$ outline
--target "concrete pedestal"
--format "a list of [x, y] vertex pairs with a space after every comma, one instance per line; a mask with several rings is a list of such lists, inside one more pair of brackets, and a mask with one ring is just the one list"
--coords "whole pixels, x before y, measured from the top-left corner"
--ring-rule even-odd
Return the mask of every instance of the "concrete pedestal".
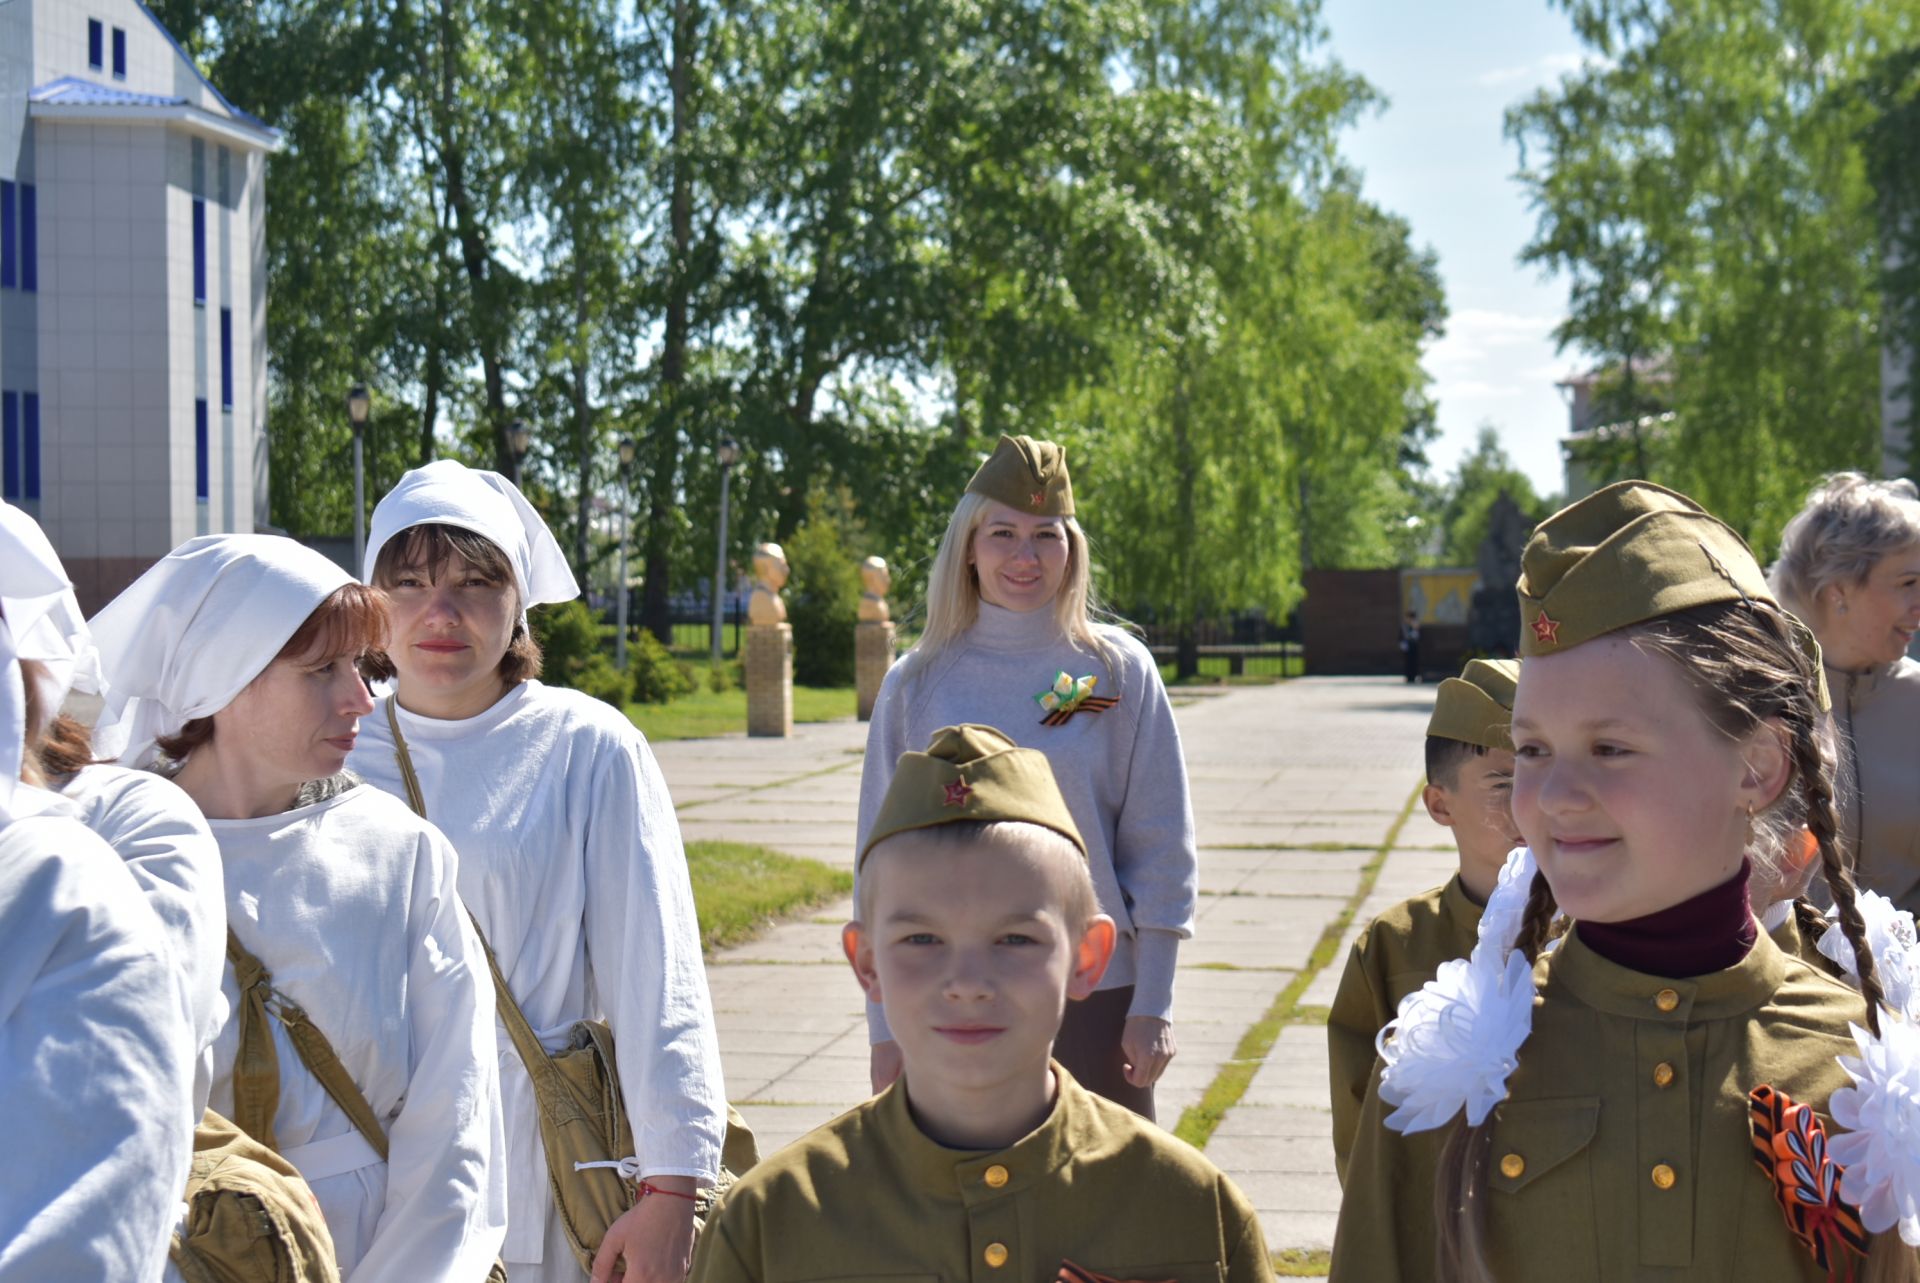
[[791, 626], [785, 623], [749, 625], [745, 630], [744, 671], [747, 700], [747, 732], [750, 737], [786, 737], [791, 735], [793, 723], [792, 702], [793, 672]]
[[859, 721], [869, 721], [882, 683], [894, 660], [895, 625], [889, 622], [858, 622], [855, 632], [857, 706]]

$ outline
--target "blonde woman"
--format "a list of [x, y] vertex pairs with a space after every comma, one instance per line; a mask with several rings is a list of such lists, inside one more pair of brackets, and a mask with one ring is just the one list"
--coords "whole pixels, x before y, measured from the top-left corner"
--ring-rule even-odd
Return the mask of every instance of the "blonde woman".
[[[1125, 631], [1095, 622], [1087, 539], [1077, 522], [1065, 454], [1059, 445], [1007, 436], [970, 481], [950, 521], [931, 574], [926, 628], [917, 646], [890, 672], [875, 703], [865, 756], [858, 840], [863, 846], [901, 753], [920, 748], [942, 726], [971, 722], [995, 726], [1018, 744], [1045, 752], [1087, 846], [1101, 912], [1113, 917], [1120, 933], [1114, 957], [1096, 994], [1069, 1006], [1054, 1054], [1089, 1089], [1152, 1119], [1154, 1085], [1176, 1053], [1171, 1018], [1177, 948], [1192, 932], [1197, 880], [1195, 837], [1184, 760], [1170, 704], [1151, 654]], [[899, 1074], [899, 1053], [878, 1007], [869, 1007], [873, 1086], [877, 1092]]]
[[1821, 644], [1847, 781], [1839, 810], [1843, 845], [1851, 852], [1862, 888], [1886, 894], [1901, 909], [1920, 913], [1920, 790], [1912, 785], [1920, 769], [1920, 665], [1906, 655], [1920, 624], [1920, 490], [1909, 480], [1873, 481], [1853, 472], [1828, 476], [1784, 529], [1779, 557], [1768, 579], [1783, 603], [1811, 626]]

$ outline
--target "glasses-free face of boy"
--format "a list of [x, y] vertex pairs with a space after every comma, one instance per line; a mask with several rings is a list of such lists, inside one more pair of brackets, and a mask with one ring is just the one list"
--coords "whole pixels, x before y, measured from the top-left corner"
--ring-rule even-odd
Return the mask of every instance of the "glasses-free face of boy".
[[844, 928], [843, 948], [869, 1000], [881, 1004], [904, 1063], [903, 1075], [915, 1115], [929, 1136], [955, 1147], [1003, 1148], [1043, 1122], [1054, 1095], [1048, 1059], [1068, 1001], [1092, 994], [1112, 955], [1116, 932], [1111, 918], [1093, 912], [1083, 857], [1063, 838], [1029, 825], [997, 825], [975, 830], [962, 841], [940, 828], [898, 834], [873, 849], [862, 868], [861, 918]]
[[1483, 904], [1492, 891], [1509, 851], [1524, 842], [1512, 813], [1511, 800], [1515, 753], [1504, 749], [1489, 749], [1478, 753], [1468, 750], [1457, 757], [1449, 770], [1426, 786], [1421, 799], [1433, 821], [1451, 829], [1459, 853], [1462, 882], [1472, 897]]

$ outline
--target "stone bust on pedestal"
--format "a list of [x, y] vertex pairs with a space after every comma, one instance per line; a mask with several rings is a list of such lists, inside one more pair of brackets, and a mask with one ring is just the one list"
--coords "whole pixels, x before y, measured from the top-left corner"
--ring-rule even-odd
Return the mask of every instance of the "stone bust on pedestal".
[[788, 580], [790, 569], [782, 549], [778, 544], [769, 542], [757, 546], [751, 558], [755, 581], [748, 603], [748, 622], [754, 625], [781, 624], [787, 621], [786, 606], [780, 594]]
[[864, 623], [884, 623], [890, 621], [890, 612], [886, 598], [891, 582], [890, 570], [884, 560], [876, 556], [869, 556], [862, 561], [860, 568], [863, 591], [858, 608], [858, 621]]

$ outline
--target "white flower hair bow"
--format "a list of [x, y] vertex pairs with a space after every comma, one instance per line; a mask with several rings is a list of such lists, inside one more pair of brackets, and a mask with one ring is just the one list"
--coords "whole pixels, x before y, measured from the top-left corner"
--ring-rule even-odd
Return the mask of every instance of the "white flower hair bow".
[[[1920, 950], [1913, 917], [1876, 892], [1860, 891], [1855, 897], [1884, 996], [1878, 1037], [1857, 1025], [1849, 1026], [1861, 1055], [1837, 1057], [1854, 1084], [1834, 1092], [1828, 1107], [1841, 1132], [1830, 1137], [1829, 1153], [1844, 1169], [1840, 1179], [1841, 1197], [1858, 1208], [1862, 1224], [1873, 1234], [1897, 1227], [1902, 1243], [1920, 1248], [1920, 975]], [[1853, 946], [1839, 926], [1837, 909], [1828, 910], [1829, 925], [1816, 946], [1858, 985], [1858, 965]]]
[[1478, 1126], [1507, 1092], [1505, 1083], [1517, 1064], [1517, 1052], [1530, 1033], [1535, 992], [1530, 961], [1515, 946], [1537, 866], [1529, 848], [1511, 851], [1481, 920], [1477, 941], [1468, 958], [1444, 962], [1433, 980], [1401, 1002], [1397, 1015], [1375, 1038], [1383, 1064], [1379, 1096], [1396, 1109], [1385, 1120], [1387, 1126], [1404, 1134], [1440, 1128], [1464, 1109], [1470, 1125]]

